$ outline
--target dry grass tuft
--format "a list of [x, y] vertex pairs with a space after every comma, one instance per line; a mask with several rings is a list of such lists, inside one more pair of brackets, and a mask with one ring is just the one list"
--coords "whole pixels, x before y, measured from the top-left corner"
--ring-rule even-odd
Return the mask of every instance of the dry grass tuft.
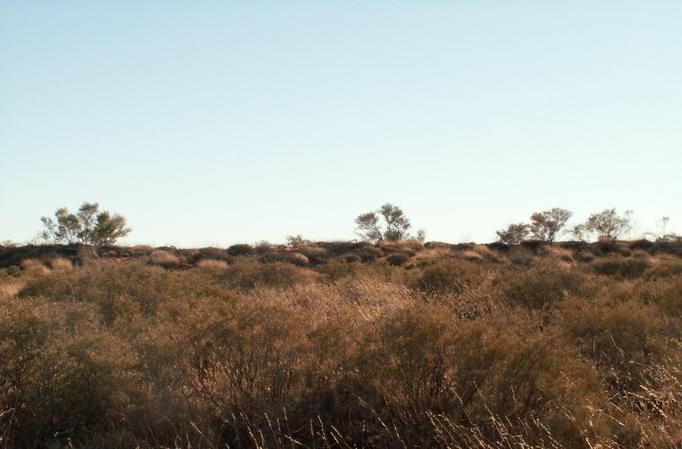
[[72, 262], [65, 258], [57, 257], [49, 261], [49, 264], [52, 270], [57, 271], [66, 271], [70, 270], [74, 268]]
[[30, 275], [44, 275], [50, 272], [48, 267], [43, 264], [40, 260], [34, 259], [26, 259], [21, 261], [20, 265], [23, 271]]
[[173, 267], [177, 266], [180, 262], [180, 258], [177, 256], [167, 251], [163, 250], [155, 250], [149, 255], [149, 260], [151, 264], [157, 265], [165, 267]]
[[18, 280], [2, 280], [0, 283], [0, 300], [6, 300], [14, 298], [22, 288], [25, 282]]
[[197, 263], [197, 267], [208, 270], [216, 270], [218, 271], [227, 269], [228, 265], [225, 261], [221, 260], [209, 259], [202, 259]]
[[462, 257], [466, 260], [473, 262], [481, 261], [485, 260], [484, 256], [478, 252], [471, 250], [467, 250], [462, 253]]

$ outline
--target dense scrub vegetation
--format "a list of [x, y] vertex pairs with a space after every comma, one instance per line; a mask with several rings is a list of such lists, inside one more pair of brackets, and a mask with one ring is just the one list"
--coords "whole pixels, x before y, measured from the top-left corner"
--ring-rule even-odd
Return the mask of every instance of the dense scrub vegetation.
[[0, 249], [0, 431], [0, 447], [185, 448], [353, 448], [621, 447], [674, 448], [682, 444], [682, 259], [679, 244], [604, 242], [597, 244], [450, 245], [437, 243], [301, 243], [285, 247], [263, 245], [193, 250], [140, 247], [28, 247]]

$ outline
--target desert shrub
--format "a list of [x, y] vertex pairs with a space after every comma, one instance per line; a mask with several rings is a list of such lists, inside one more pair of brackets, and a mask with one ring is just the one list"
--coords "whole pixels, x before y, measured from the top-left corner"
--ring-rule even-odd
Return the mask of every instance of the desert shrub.
[[300, 253], [296, 252], [283, 252], [277, 253], [270, 258], [275, 261], [280, 261], [289, 263], [298, 266], [302, 267], [307, 266], [309, 262], [308, 258], [304, 255]]
[[6, 274], [9, 276], [16, 277], [20, 276], [21, 272], [21, 270], [19, 266], [14, 265], [10, 265], [6, 270]]
[[0, 318], [4, 324], [0, 330], [0, 358], [2, 365], [0, 372], [0, 409], [10, 411], [11, 424], [3, 433], [3, 443], [13, 447], [44, 447], [61, 442], [66, 445], [69, 439], [76, 444], [83, 443], [82, 439], [88, 432], [105, 431], [109, 425], [126, 407], [133, 394], [135, 383], [130, 371], [135, 360], [115, 338], [99, 326], [90, 307], [84, 304], [63, 305], [12, 301], [4, 304], [0, 312]]
[[289, 263], [276, 262], [269, 264], [265, 264], [261, 267], [260, 274], [260, 282], [264, 285], [274, 287], [291, 287], [298, 283], [303, 281], [305, 277], [300, 271]]
[[529, 251], [524, 248], [512, 248], [509, 253], [509, 261], [514, 265], [524, 267], [529, 267], [533, 265], [535, 260], [533, 253]]
[[525, 240], [520, 243], [520, 246], [531, 252], [533, 254], [547, 254], [548, 242], [541, 240], [534, 239], [532, 240]]
[[[257, 254], [264, 255], [272, 253], [278, 249], [276, 245], [268, 241], [263, 240], [256, 243], [254, 249]], [[284, 247], [281, 248], [284, 249]]]
[[650, 256], [646, 251], [641, 250], [637, 249], [639, 250], [635, 250], [631, 253], [631, 257], [638, 259], [644, 259], [649, 260]]
[[550, 306], [571, 296], [588, 296], [592, 294], [593, 290], [589, 282], [583, 274], [570, 270], [550, 265], [536, 268], [515, 269], [500, 272], [499, 289], [503, 295], [511, 304], [530, 309], [540, 309], [546, 306]]
[[460, 294], [475, 281], [478, 276], [478, 270], [472, 265], [464, 262], [460, 263], [453, 261], [442, 261], [427, 267], [423, 270], [414, 283], [415, 287], [425, 293], [438, 295], [443, 294]]
[[[424, 248], [429, 249], [438, 249], [449, 250], [454, 246], [448, 243], [433, 241], [424, 244]], [[468, 249], [469, 247], [465, 248]]]
[[325, 263], [329, 256], [326, 249], [321, 247], [311, 246], [307, 246], [297, 251], [307, 257], [310, 264], [317, 265]]
[[648, 260], [640, 258], [633, 258], [611, 257], [610, 258], [593, 262], [592, 266], [595, 273], [603, 275], [616, 276], [627, 279], [633, 279], [642, 276], [647, 269], [652, 265]]
[[[580, 404], [590, 401], [601, 402], [599, 380], [589, 365], [578, 362], [576, 355], [559, 342], [550, 340], [510, 322], [498, 323], [466, 323], [458, 325], [438, 308], [417, 307], [389, 314], [378, 322], [376, 331], [367, 335], [364, 345], [365, 351], [360, 357], [361, 375], [391, 411], [399, 415], [399, 421], [410, 423], [402, 437], [415, 440], [429, 426], [425, 422], [429, 413], [442, 414], [457, 422], [476, 427], [482, 433], [481, 437], [493, 437], [495, 430], [490, 424], [491, 416], [504, 416], [511, 425], [519, 430], [534, 416], [542, 416], [542, 422], [562, 443], [580, 448], [580, 430], [589, 428], [591, 416], [583, 412]], [[575, 381], [569, 383], [561, 381], [563, 375], [569, 375]], [[525, 332], [516, 335], [516, 330]]]
[[661, 279], [655, 282], [647, 282], [641, 283], [634, 289], [634, 296], [642, 299], [645, 303], [653, 305], [657, 307], [663, 312], [663, 316], [678, 318], [682, 318], [682, 277], [672, 277], [668, 279]]
[[586, 263], [590, 263], [594, 261], [596, 257], [597, 256], [593, 253], [588, 251], [582, 251], [582, 250], [575, 253], [574, 257], [577, 262]]
[[197, 263], [204, 259], [216, 260], [228, 262], [233, 258], [227, 253], [227, 250], [219, 248], [209, 247], [207, 248], [202, 248], [197, 250], [191, 257], [192, 262]]
[[653, 279], [671, 277], [682, 275], [682, 261], [672, 260], [659, 260], [652, 264], [645, 274], [648, 279]]
[[682, 236], [674, 235], [668, 235], [657, 239], [655, 243], [656, 245], [656, 250], [664, 253], [673, 254], [678, 256], [682, 256]]
[[231, 246], [227, 248], [227, 253], [232, 256], [243, 256], [252, 254], [254, 251], [253, 247], [247, 244], [236, 244]]
[[638, 301], [615, 302], [604, 300], [597, 302], [584, 302], [572, 301], [564, 305], [561, 324], [585, 355], [595, 361], [602, 370], [603, 377], [615, 392], [622, 395], [641, 391], [642, 386], [650, 383], [653, 379], [649, 378], [650, 368], [655, 364], [663, 364], [669, 355], [678, 351], [668, 344], [670, 334], [675, 331], [663, 318], [655, 308]]
[[640, 250], [648, 252], [652, 251], [656, 247], [655, 243], [649, 240], [645, 239], [640, 239], [629, 242], [629, 248], [633, 250]]
[[379, 248], [368, 246], [360, 250], [358, 254], [360, 258], [361, 258], [363, 262], [373, 262], [384, 254]]
[[252, 259], [237, 261], [229, 267], [221, 276], [221, 280], [233, 288], [246, 289], [251, 289], [257, 286], [264, 286], [285, 288], [290, 287], [300, 282], [304, 279], [303, 275], [296, 267], [291, 264], [283, 262], [260, 263], [256, 260]]
[[216, 297], [223, 297], [219, 293], [213, 294], [209, 291], [211, 285], [207, 278], [199, 287], [189, 279], [189, 274], [170, 272], [157, 267], [134, 264], [124, 265], [102, 265], [95, 264], [65, 273], [53, 273], [33, 279], [18, 293], [20, 298], [34, 298], [43, 297], [58, 302], [84, 302], [98, 305], [106, 321], [112, 323], [123, 314], [134, 313], [126, 304], [133, 304], [145, 316], [155, 315], [163, 303], [171, 298], [178, 296], [192, 297], [198, 294]]
[[589, 267], [563, 268], [558, 253], [539, 258], [533, 267], [494, 263], [461, 261], [461, 251], [430, 252], [427, 259], [413, 261], [410, 270], [385, 263], [364, 264], [344, 261], [366, 245], [309, 268], [260, 256], [238, 257], [228, 266], [198, 257], [201, 251], [177, 250], [179, 255], [205, 268], [170, 270], [139, 262], [98, 260], [69, 270], [46, 269], [39, 260], [48, 261], [62, 253], [30, 253], [41, 269], [0, 280], [0, 446], [22, 448], [49, 447], [100, 447], [105, 449], [173, 447], [239, 447], [506, 448], [674, 447], [682, 416], [680, 381], [682, 325], [682, 282], [671, 267], [669, 275], [651, 276], [659, 264], [677, 264], [676, 258], [657, 259], [642, 277], [624, 282], [620, 276], [596, 276]]
[[401, 266], [408, 262], [410, 258], [410, 254], [400, 253], [395, 253], [388, 256], [387, 260], [390, 265], [397, 266]]
[[546, 247], [548, 254], [548, 256], [559, 259], [560, 261], [568, 263], [572, 263], [574, 261], [574, 257], [573, 253], [569, 250], [556, 245]]
[[417, 251], [422, 248], [414, 245], [410, 245], [407, 241], [403, 242], [399, 242], [381, 241], [379, 247], [380, 251], [385, 254], [400, 253], [406, 254], [412, 257], [416, 255]]
[[342, 260], [346, 262], [347, 263], [352, 263], [361, 262], [362, 259], [358, 255], [354, 254], [349, 254], [342, 256]]
[[213, 307], [192, 323], [190, 342], [192, 365], [197, 368], [190, 381], [196, 395], [209, 401], [217, 418], [245, 412], [257, 417], [259, 412], [278, 410], [299, 394], [300, 376], [307, 350], [303, 327], [293, 316], [291, 310], [269, 304], [254, 304], [247, 301], [242, 301], [227, 307]]
[[620, 252], [621, 248], [619, 244], [616, 240], [610, 239], [600, 239], [596, 243], [592, 244], [596, 254], [603, 256], [616, 253], [616, 254]]
[[321, 274], [322, 276], [320, 280], [324, 282], [335, 282], [343, 278], [355, 276], [362, 269], [355, 263], [351, 262], [347, 262], [347, 256], [342, 259], [331, 259], [326, 264], [318, 266], [317, 269]]

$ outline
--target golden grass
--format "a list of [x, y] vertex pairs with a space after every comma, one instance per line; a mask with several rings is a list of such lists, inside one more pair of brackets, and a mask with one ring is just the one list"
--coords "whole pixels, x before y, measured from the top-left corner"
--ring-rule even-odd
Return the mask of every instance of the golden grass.
[[26, 259], [21, 261], [20, 265], [23, 270], [30, 274], [35, 275], [43, 275], [49, 273], [49, 268], [43, 264], [40, 260], [34, 259]]
[[59, 271], [67, 271], [73, 269], [73, 265], [71, 261], [65, 258], [58, 257], [53, 259], [48, 262], [52, 270]]
[[24, 282], [19, 280], [4, 280], [0, 282], [0, 300], [5, 300], [14, 298], [24, 285]]
[[466, 260], [473, 261], [481, 261], [485, 260], [484, 256], [478, 252], [471, 250], [467, 250], [462, 253], [462, 257]]
[[177, 265], [180, 261], [179, 257], [167, 251], [163, 250], [154, 250], [149, 256], [150, 263], [157, 265], [170, 266]]
[[197, 262], [197, 267], [208, 270], [223, 270], [227, 269], [228, 265], [225, 261], [221, 260], [211, 259], [204, 259]]

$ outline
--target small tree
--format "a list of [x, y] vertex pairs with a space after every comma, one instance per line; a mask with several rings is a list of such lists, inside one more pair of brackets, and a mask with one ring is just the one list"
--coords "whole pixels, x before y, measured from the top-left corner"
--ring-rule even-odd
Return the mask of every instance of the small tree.
[[510, 245], [517, 245], [524, 241], [528, 238], [530, 232], [529, 225], [522, 223], [517, 223], [515, 224], [511, 224], [505, 229], [497, 231], [497, 234], [500, 242]]
[[287, 246], [291, 248], [298, 249], [310, 244], [311, 243], [310, 241], [303, 238], [302, 235], [298, 234], [296, 235], [291, 235], [287, 236]]
[[615, 241], [618, 237], [632, 229], [631, 220], [632, 211], [627, 211], [624, 216], [619, 216], [614, 208], [611, 208], [591, 215], [585, 224], [585, 229], [590, 233], [596, 234], [598, 240], [610, 240]]
[[127, 235], [131, 231], [126, 226], [126, 220], [123, 216], [105, 211], [99, 211], [99, 204], [84, 202], [76, 214], [70, 213], [67, 208], [60, 208], [55, 213], [55, 220], [49, 217], [40, 217], [45, 229], [38, 234], [44, 241], [61, 242], [72, 244], [78, 242], [88, 245], [102, 246], [115, 244], [118, 239]]
[[566, 209], [554, 208], [543, 212], [538, 212], [531, 215], [531, 221], [530, 230], [534, 239], [548, 242], [554, 242], [559, 233], [573, 214]]
[[404, 213], [400, 208], [389, 203], [382, 205], [376, 212], [368, 212], [357, 217], [355, 221], [358, 226], [358, 234], [363, 237], [372, 241], [389, 240], [396, 241], [411, 238], [408, 231], [411, 225]]
[[110, 214], [107, 210], [97, 214], [96, 221], [91, 231], [89, 231], [87, 240], [83, 240], [87, 244], [98, 246], [114, 245], [118, 239], [126, 236], [131, 230], [126, 227], [126, 220], [123, 216], [116, 214]]
[[79, 221], [77, 216], [68, 212], [68, 209], [64, 207], [56, 210], [55, 215], [56, 221], [49, 217], [40, 217], [45, 229], [38, 235], [46, 241], [59, 242], [65, 242], [70, 245], [77, 241], [81, 230]]
[[570, 234], [574, 241], [581, 242], [586, 242], [588, 238], [588, 232], [585, 224], [577, 224], [569, 229], [568, 232]]

